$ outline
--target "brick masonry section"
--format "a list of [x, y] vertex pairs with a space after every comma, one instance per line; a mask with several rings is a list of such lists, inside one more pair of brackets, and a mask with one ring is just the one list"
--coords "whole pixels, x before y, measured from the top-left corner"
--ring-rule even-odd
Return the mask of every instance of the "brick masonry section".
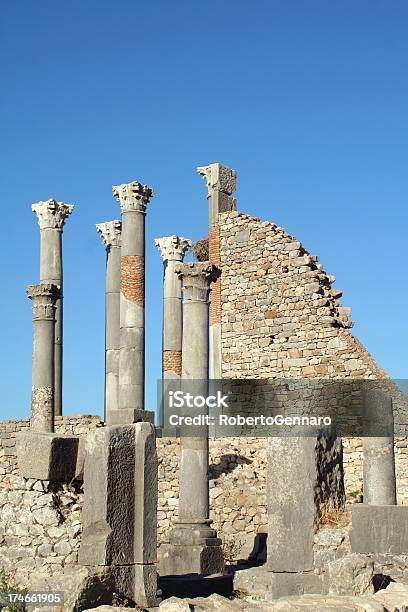
[[[221, 322], [221, 277], [218, 277], [216, 281], [211, 285], [210, 304], [210, 325], [216, 324]], [[220, 264], [220, 229], [218, 225], [214, 225], [210, 230], [209, 235], [209, 261], [218, 267]]]
[[181, 376], [182, 370], [182, 351], [163, 351], [163, 371], [167, 372], [171, 371]]
[[121, 256], [121, 292], [125, 298], [144, 308], [145, 292], [145, 280], [144, 276], [145, 272], [144, 267], [144, 256]]

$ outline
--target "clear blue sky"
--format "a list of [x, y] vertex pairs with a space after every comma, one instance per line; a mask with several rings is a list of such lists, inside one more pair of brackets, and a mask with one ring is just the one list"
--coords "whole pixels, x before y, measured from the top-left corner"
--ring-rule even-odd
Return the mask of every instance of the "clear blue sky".
[[102, 412], [104, 359], [104, 249], [93, 225], [119, 216], [119, 207], [111, 195], [111, 185], [138, 179], [154, 187], [156, 194], [150, 204], [147, 219], [147, 407], [156, 406], [156, 379], [160, 376], [162, 263], [152, 238], [176, 233], [196, 239], [206, 235], [207, 215], [204, 184], [194, 168], [218, 160], [238, 170], [238, 209], [276, 222], [298, 237], [313, 254], [319, 254], [326, 270], [338, 276], [336, 286], [344, 290], [343, 304], [353, 307], [354, 331], [392, 377], [407, 378], [408, 330], [406, 318], [407, 280], [408, 39], [406, 35], [408, 8], [406, 1], [338, 1], [230, 0], [201, 2], [75, 0], [69, 2], [12, 0], [0, 3], [1, 111], [2, 286], [1, 311], [1, 418], [29, 416], [31, 380], [31, 310], [24, 286], [38, 281], [39, 230], [30, 203], [51, 197], [77, 204], [64, 232], [65, 316], [65, 412]]

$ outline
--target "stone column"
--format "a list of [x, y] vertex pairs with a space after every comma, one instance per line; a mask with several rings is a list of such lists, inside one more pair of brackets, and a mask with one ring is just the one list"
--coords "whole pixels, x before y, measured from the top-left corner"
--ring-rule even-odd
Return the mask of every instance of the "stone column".
[[375, 506], [392, 505], [397, 504], [394, 447], [394, 426], [392, 397], [377, 389], [370, 389], [365, 391], [363, 399], [363, 408], [366, 424], [363, 440], [363, 487], [364, 503]]
[[120, 342], [119, 365], [119, 407], [117, 411], [111, 411], [110, 420], [111, 424], [125, 424], [152, 419], [153, 415], [144, 411], [145, 373], [145, 218], [147, 204], [154, 193], [151, 188], [138, 182], [113, 186], [113, 194], [119, 202], [122, 214], [121, 278], [120, 295]]
[[[179, 497], [179, 510], [177, 522], [170, 534], [170, 545], [165, 548], [161, 563], [162, 574], [185, 574], [189, 573], [208, 574], [220, 572], [224, 566], [220, 540], [211, 525], [209, 514], [209, 492], [208, 469], [209, 460], [208, 439], [208, 428], [203, 427], [199, 433], [183, 429], [180, 442]], [[183, 389], [193, 382], [194, 393], [206, 396], [208, 392], [208, 309], [210, 284], [214, 276], [215, 268], [207, 262], [179, 264], [176, 270], [183, 281], [184, 298], [183, 303], [182, 380]]]
[[105, 337], [105, 423], [110, 425], [110, 411], [117, 411], [119, 407], [119, 362], [120, 340], [120, 274], [121, 246], [121, 221], [115, 220], [95, 225], [97, 230], [101, 234], [102, 240], [106, 248], [106, 280]]
[[55, 392], [54, 409], [56, 417], [62, 415], [62, 389], [63, 367], [63, 276], [62, 253], [62, 233], [66, 218], [72, 213], [74, 206], [63, 202], [59, 202], [53, 199], [32, 204], [32, 211], [36, 213], [40, 229], [40, 282], [55, 284], [60, 290], [60, 295], [56, 302], [54, 347], [55, 355]]
[[[209, 261], [220, 269], [221, 265], [220, 256], [220, 242], [219, 213], [236, 210], [236, 200], [231, 195], [236, 189], [236, 171], [218, 163], [214, 163], [204, 167], [198, 167], [197, 172], [205, 178], [208, 192], [207, 198], [209, 211]], [[210, 344], [209, 371], [211, 379], [218, 379], [222, 378], [221, 367], [221, 276], [215, 280], [212, 290], [210, 309]]]
[[41, 432], [54, 432], [54, 351], [55, 317], [56, 303], [60, 294], [57, 286], [49, 283], [42, 283], [38, 285], [31, 285], [27, 287], [27, 295], [32, 300], [33, 312], [33, 341], [31, 419], [30, 426], [32, 431]]
[[[163, 332], [162, 345], [163, 349], [162, 360], [162, 368], [163, 388], [162, 401], [165, 402], [168, 395], [166, 391], [166, 380], [170, 381], [171, 389], [176, 390], [175, 386], [181, 377], [182, 351], [182, 282], [175, 270], [178, 263], [183, 261], [185, 253], [192, 245], [191, 240], [174, 235], [154, 240], [164, 262], [163, 287]], [[166, 415], [166, 408], [163, 402], [162, 411]]]

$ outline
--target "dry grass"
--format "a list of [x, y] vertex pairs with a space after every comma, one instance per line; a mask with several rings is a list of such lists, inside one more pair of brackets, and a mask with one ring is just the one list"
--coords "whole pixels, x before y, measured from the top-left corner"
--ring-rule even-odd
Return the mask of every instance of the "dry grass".
[[319, 523], [319, 527], [343, 528], [349, 525], [351, 521], [351, 513], [350, 509], [341, 509], [328, 506], [324, 505], [320, 507]]

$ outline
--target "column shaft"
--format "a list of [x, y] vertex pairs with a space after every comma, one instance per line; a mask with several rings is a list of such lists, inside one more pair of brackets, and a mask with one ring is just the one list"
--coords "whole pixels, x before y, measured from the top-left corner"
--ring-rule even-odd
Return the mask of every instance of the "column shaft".
[[108, 425], [110, 421], [110, 411], [119, 409], [119, 364], [120, 342], [120, 269], [121, 251], [120, 247], [112, 246], [107, 250], [106, 275], [106, 319], [105, 340], [106, 344], [105, 351], [105, 418]]
[[33, 431], [44, 432], [54, 432], [54, 345], [55, 323], [55, 304], [59, 294], [58, 288], [54, 285], [44, 283], [39, 285], [32, 285], [27, 288], [27, 294], [33, 303], [33, 343], [32, 376], [31, 422], [30, 427]]
[[168, 414], [167, 407], [168, 390], [177, 391], [180, 387], [182, 360], [182, 282], [176, 271], [177, 265], [182, 262], [186, 251], [191, 247], [191, 241], [182, 237], [173, 235], [155, 240], [155, 244], [159, 249], [164, 263], [163, 282], [163, 328], [162, 347], [163, 351], [162, 358], [162, 416], [159, 423], [163, 423], [163, 415]]
[[111, 420], [110, 415], [119, 409], [119, 362], [120, 340], [120, 272], [121, 250], [121, 223], [118, 219], [113, 221], [97, 224], [96, 228], [99, 233], [106, 248], [105, 307], [105, 382], [104, 421], [109, 425]]
[[[236, 171], [218, 163], [213, 163], [208, 166], [197, 168], [198, 173], [204, 177], [208, 191], [207, 195], [209, 219], [209, 261], [219, 268], [221, 263], [220, 258], [220, 238], [219, 213], [236, 210], [236, 201], [232, 194], [236, 188]], [[222, 379], [221, 321], [221, 277], [214, 282], [212, 289], [212, 295], [210, 309], [210, 325], [209, 334], [210, 338], [209, 369], [209, 375], [211, 379]]]
[[60, 294], [57, 300], [55, 310], [54, 357], [54, 398], [54, 411], [56, 416], [62, 415], [63, 368], [63, 275], [62, 252], [62, 233], [66, 218], [71, 214], [74, 206], [50, 199], [33, 205], [32, 210], [36, 213], [40, 227], [40, 282], [55, 284], [60, 290]]
[[363, 439], [363, 487], [364, 503], [377, 506], [386, 505], [393, 505], [397, 504], [394, 447], [394, 431], [392, 397], [376, 389], [370, 389], [364, 395], [364, 414], [366, 418], [366, 426]]
[[127, 184], [120, 185], [113, 188], [113, 193], [120, 203], [122, 215], [122, 234], [120, 284], [120, 341], [119, 364], [119, 407], [117, 411], [111, 413], [111, 424], [129, 423], [152, 419], [152, 415], [144, 410], [145, 375], [145, 213], [147, 204], [153, 193], [150, 188], [137, 182]]

